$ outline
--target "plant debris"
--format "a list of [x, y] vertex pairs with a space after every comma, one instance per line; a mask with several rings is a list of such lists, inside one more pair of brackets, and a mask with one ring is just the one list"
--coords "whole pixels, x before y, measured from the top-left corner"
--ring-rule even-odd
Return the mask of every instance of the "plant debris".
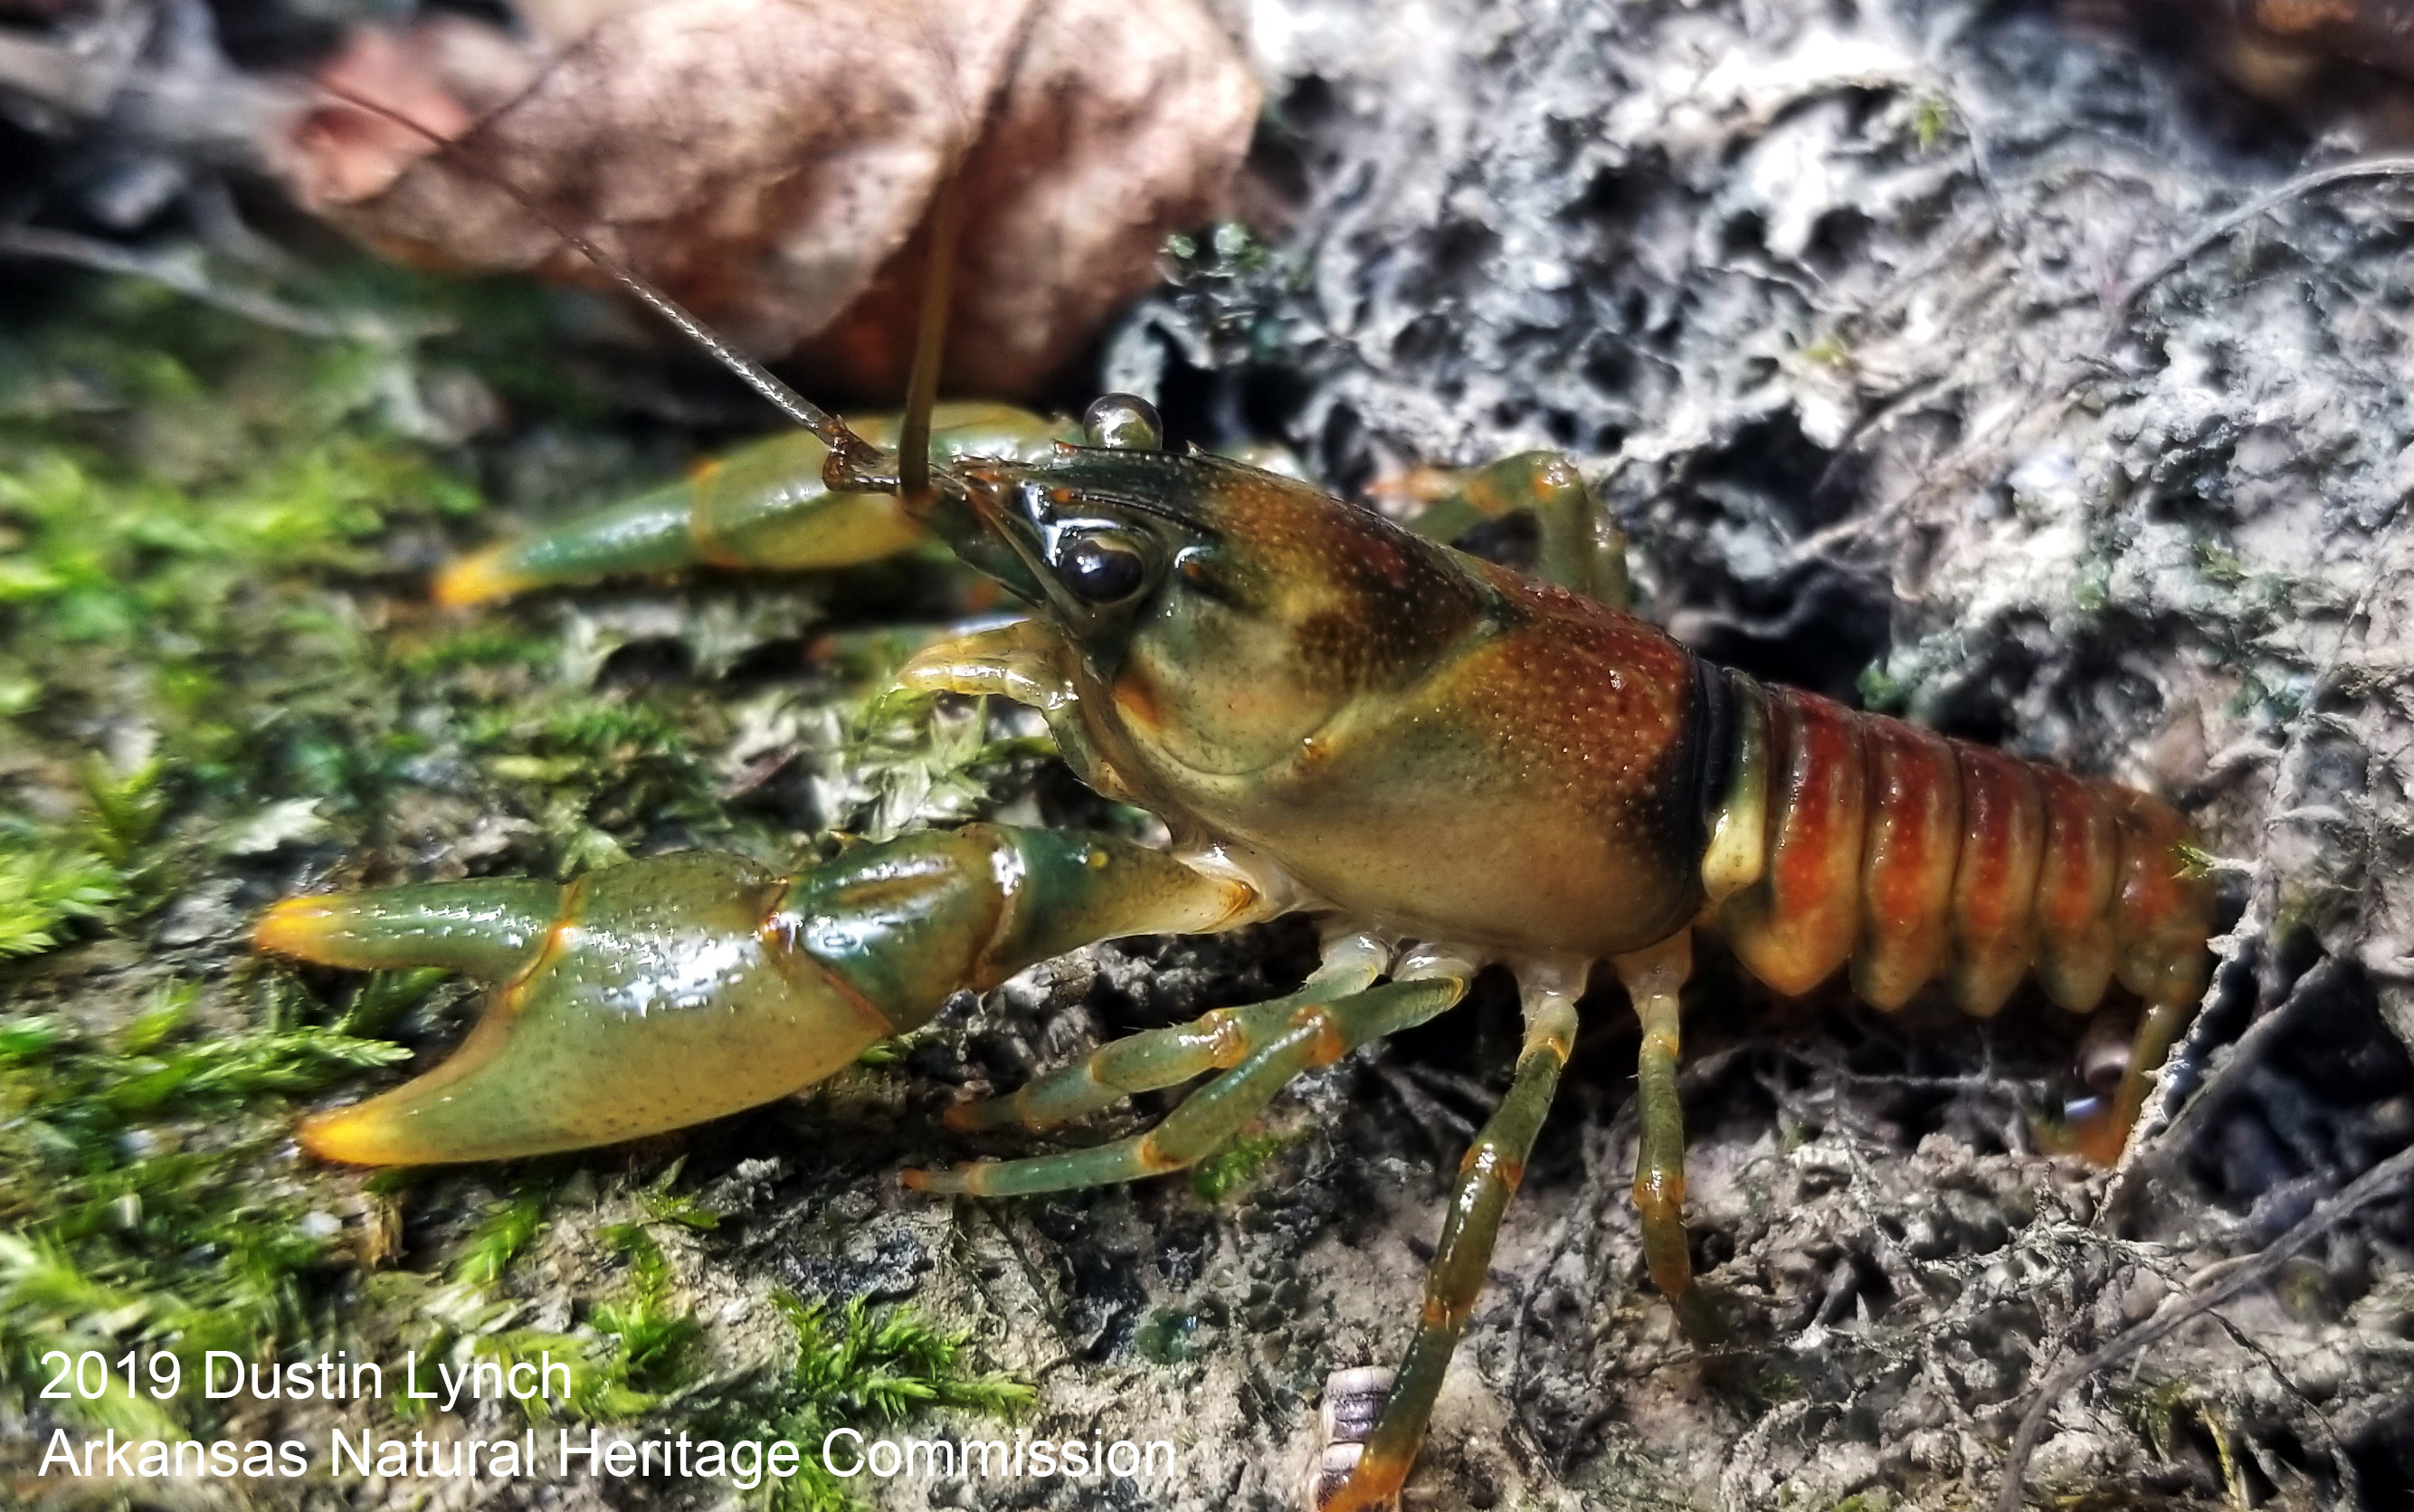
[[499, 176], [660, 284], [743, 348], [767, 356], [797, 351], [850, 391], [887, 396], [902, 387], [934, 195], [947, 184], [965, 224], [947, 338], [950, 381], [980, 394], [1024, 394], [1052, 376], [1110, 314], [1153, 282], [1164, 235], [1207, 218], [1222, 202], [1256, 114], [1256, 86], [1216, 26], [1186, 0], [1136, 7], [1099, 0], [885, 0], [840, 5], [775, 0], [656, 0], [597, 18], [500, 102], [489, 104], [502, 37], [468, 45], [459, 19], [440, 19], [404, 39], [369, 28], [320, 71], [320, 82], [424, 125], [427, 136], [332, 100], [298, 118], [279, 160], [299, 198], [390, 253], [454, 269], [524, 269], [596, 283], [597, 270], [490, 182]]

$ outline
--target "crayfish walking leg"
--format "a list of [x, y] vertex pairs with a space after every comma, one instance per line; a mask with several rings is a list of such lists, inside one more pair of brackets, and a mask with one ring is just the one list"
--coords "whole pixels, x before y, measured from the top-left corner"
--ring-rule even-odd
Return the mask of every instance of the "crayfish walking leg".
[[1680, 934], [1658, 946], [1617, 961], [1641, 1025], [1642, 1041], [1638, 1060], [1639, 1144], [1632, 1195], [1640, 1224], [1647, 1267], [1655, 1284], [1670, 1302], [1688, 1332], [1697, 1339], [1713, 1339], [1723, 1333], [1711, 1310], [1692, 1285], [1691, 1257], [1682, 1214], [1685, 1193], [1683, 1117], [1676, 1081], [1680, 1052], [1679, 993], [1691, 966], [1690, 934]]
[[1632, 595], [1626, 557], [1626, 539], [1614, 516], [1594, 498], [1576, 467], [1559, 453], [1540, 451], [1514, 455], [1453, 476], [1451, 486], [1408, 523], [1418, 533], [1441, 541], [1457, 541], [1485, 522], [1523, 514], [1532, 516], [1538, 536], [1533, 576], [1621, 611], [1632, 607]]
[[1229, 1070], [1290, 1022], [1305, 1007], [1355, 996], [1373, 985], [1390, 963], [1393, 950], [1374, 936], [1351, 932], [1325, 941], [1322, 964], [1300, 990], [1281, 999], [1249, 1008], [1215, 1010], [1186, 1025], [1132, 1034], [1104, 1045], [1082, 1061], [1036, 1080], [1011, 1095], [952, 1105], [943, 1118], [948, 1128], [964, 1132], [1009, 1128], [1038, 1130], [1093, 1115], [1137, 1093], [1174, 1086], [1211, 1070]]
[[1322, 1512], [1371, 1512], [1393, 1505], [1419, 1452], [1448, 1366], [1487, 1273], [1504, 1211], [1522, 1180], [1523, 1170], [1573, 1044], [1583, 972], [1579, 969], [1547, 974], [1523, 990], [1526, 1035], [1511, 1088], [1465, 1155], [1425, 1281], [1423, 1305], [1408, 1352], [1364, 1444], [1336, 1443], [1326, 1447], [1311, 1495]]
[[[1226, 1010], [1141, 1044], [1125, 1058], [1125, 1040], [1108, 1047], [1072, 1075], [1110, 1087], [1093, 1067], [1131, 1067], [1134, 1081], [1170, 1085], [1186, 1067], [1230, 1066], [1190, 1096], [1153, 1130], [1128, 1138], [1054, 1155], [973, 1162], [942, 1172], [909, 1171], [903, 1179], [916, 1190], [971, 1196], [1009, 1196], [1082, 1189], [1127, 1181], [1188, 1167], [1223, 1145], [1300, 1073], [1332, 1063], [1362, 1044], [1428, 1021], [1458, 1003], [1474, 973], [1471, 964], [1447, 955], [1411, 953], [1398, 967], [1391, 983], [1327, 999], [1323, 983], [1255, 1010]], [[1087, 1094], [1059, 1090], [1080, 1083], [1063, 1074], [1037, 1085], [1037, 1106], [1090, 1100]]]

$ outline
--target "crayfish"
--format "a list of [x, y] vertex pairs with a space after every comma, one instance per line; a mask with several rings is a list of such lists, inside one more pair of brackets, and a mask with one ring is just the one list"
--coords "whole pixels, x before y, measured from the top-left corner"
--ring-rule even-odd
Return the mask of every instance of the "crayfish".
[[[2029, 973], [2063, 1009], [2092, 1011], [2118, 981], [2145, 1009], [2116, 1096], [2078, 1135], [2086, 1154], [2116, 1157], [2206, 976], [2209, 890], [2186, 864], [2187, 824], [2158, 800], [1713, 667], [1627, 607], [1622, 540], [1568, 461], [1537, 452], [1476, 470], [1410, 526], [1241, 460], [1170, 450], [1146, 402], [1110, 395], [1072, 428], [997, 407], [931, 407], [929, 363], [891, 445], [880, 446], [738, 359], [808, 429], [598, 519], [468, 559], [440, 580], [440, 597], [469, 603], [534, 585], [704, 562], [765, 567], [843, 565], [931, 534], [1028, 608], [1025, 618], [929, 647], [901, 671], [908, 689], [1000, 696], [1039, 711], [1071, 771], [1098, 793], [1160, 816], [1173, 845], [984, 823], [861, 845], [786, 876], [729, 854], [670, 854], [556, 883], [507, 877], [285, 899], [256, 926], [261, 948], [342, 967], [451, 966], [493, 985], [485, 1014], [448, 1063], [395, 1090], [306, 1120], [301, 1141], [321, 1158], [367, 1165], [484, 1160], [632, 1140], [783, 1098], [932, 1018], [948, 998], [1089, 943], [1127, 935], [1223, 931], [1297, 910], [1321, 922], [1322, 964], [1288, 997], [1125, 1038], [1007, 1096], [954, 1107], [952, 1129], [1046, 1128], [1091, 1115], [1133, 1094], [1208, 1079], [1148, 1132], [1073, 1151], [905, 1174], [917, 1190], [990, 1198], [1093, 1187], [1179, 1170], [1217, 1150], [1298, 1075], [1452, 1009], [1487, 965], [1515, 973], [1526, 1025], [1512, 1085], [1461, 1163], [1405, 1360], [1365, 1430], [1326, 1449], [1315, 1493], [1330, 1510], [1387, 1505], [1405, 1481], [1577, 1029], [1577, 1004], [1596, 962], [1612, 966], [1642, 1023], [1637, 1205], [1649, 1276], [1696, 1332], [1717, 1326], [1693, 1283], [1685, 1235], [1679, 1000], [1697, 931], [1720, 936], [1748, 971], [1781, 994], [1804, 994], [1841, 969], [1860, 999], [1892, 1010], [1932, 983], [1966, 1013], [1992, 1014]], [[1443, 538], [1512, 510], [1539, 521], [1539, 571], [1527, 576], [1457, 552]]]

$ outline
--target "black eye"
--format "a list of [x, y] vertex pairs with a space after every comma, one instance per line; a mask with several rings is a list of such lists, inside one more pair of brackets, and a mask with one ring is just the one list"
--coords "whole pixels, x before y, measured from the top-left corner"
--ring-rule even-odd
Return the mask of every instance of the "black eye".
[[1086, 443], [1095, 447], [1128, 450], [1158, 451], [1163, 449], [1163, 424], [1155, 408], [1144, 399], [1126, 394], [1106, 394], [1092, 403], [1085, 413], [1083, 422]]
[[1127, 598], [1141, 587], [1147, 576], [1146, 565], [1140, 553], [1125, 544], [1105, 536], [1081, 536], [1064, 543], [1053, 563], [1060, 578], [1075, 595], [1092, 604], [1107, 605]]

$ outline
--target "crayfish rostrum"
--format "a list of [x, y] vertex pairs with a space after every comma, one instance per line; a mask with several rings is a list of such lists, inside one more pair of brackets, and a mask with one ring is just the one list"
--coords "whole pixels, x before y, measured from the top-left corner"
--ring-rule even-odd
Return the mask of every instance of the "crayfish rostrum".
[[[921, 1190], [993, 1198], [1113, 1183], [1181, 1168], [1217, 1149], [1298, 1074], [1452, 1008], [1488, 964], [1515, 972], [1527, 1024], [1512, 1085], [1462, 1163], [1406, 1361], [1363, 1441], [1328, 1449], [1318, 1493], [1331, 1509], [1382, 1505], [1403, 1484], [1577, 1027], [1576, 1002], [1596, 962], [1613, 966], [1643, 1023], [1637, 1203], [1650, 1275], [1692, 1328], [1716, 1326], [1692, 1284], [1684, 1231], [1678, 1002], [1697, 930], [1721, 936], [1748, 970], [1781, 993], [1804, 993], [1842, 968], [1861, 999], [1892, 1010], [1931, 983], [1970, 1014], [1991, 1014], [2029, 972], [2062, 1008], [2091, 1011], [2119, 981], [2145, 1009], [2118, 1093], [2078, 1140], [2097, 1160], [2116, 1155], [2207, 972], [2208, 890], [2185, 864], [2186, 823], [2164, 802], [1711, 666], [1624, 606], [1623, 546], [1569, 463], [1531, 453], [1472, 472], [1411, 527], [1244, 462], [1168, 450], [1145, 403], [1110, 396], [1075, 429], [993, 407], [923, 408], [888, 452], [807, 405], [811, 430], [598, 520], [470, 559], [441, 579], [440, 596], [466, 603], [535, 584], [684, 564], [831, 565], [880, 554], [926, 531], [1029, 608], [1021, 620], [931, 647], [902, 669], [908, 687], [1006, 697], [1041, 711], [1066, 762], [1092, 788], [1163, 817], [1170, 852], [1112, 837], [983, 824], [862, 845], [787, 876], [730, 855], [660, 856], [570, 881], [478, 880], [285, 900], [257, 926], [263, 949], [345, 966], [448, 966], [494, 984], [484, 1018], [447, 1065], [391, 1092], [306, 1121], [302, 1140], [324, 1158], [372, 1164], [483, 1160], [605, 1143], [687, 1126], [792, 1093], [935, 1014], [948, 996], [1092, 941], [1141, 933], [1221, 931], [1297, 909], [1321, 921], [1324, 963], [1292, 996], [1125, 1039], [1007, 1097], [956, 1107], [953, 1128], [1045, 1127], [1103, 1110], [1131, 1093], [1209, 1078], [1154, 1130], [1099, 1146], [905, 1175]], [[1540, 521], [1540, 572], [1528, 577], [1461, 554], [1437, 537], [1515, 509]]]

